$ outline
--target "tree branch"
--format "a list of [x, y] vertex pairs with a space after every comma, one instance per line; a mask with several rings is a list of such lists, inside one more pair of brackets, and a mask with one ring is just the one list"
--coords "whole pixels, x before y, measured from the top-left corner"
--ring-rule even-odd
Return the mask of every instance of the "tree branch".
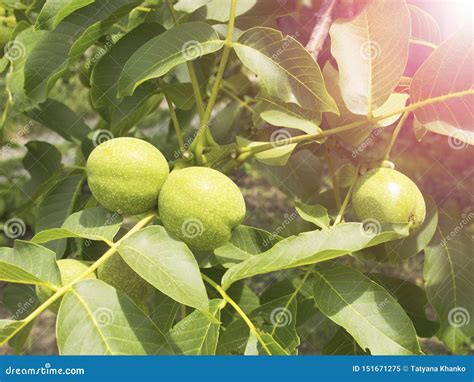
[[319, 20], [317, 22], [314, 27], [309, 40], [306, 45], [306, 49], [310, 52], [315, 59], [317, 59], [320, 52], [328, 35], [332, 20], [332, 14], [336, 6], [337, 0], [325, 0], [322, 5], [318, 13], [320, 14]]

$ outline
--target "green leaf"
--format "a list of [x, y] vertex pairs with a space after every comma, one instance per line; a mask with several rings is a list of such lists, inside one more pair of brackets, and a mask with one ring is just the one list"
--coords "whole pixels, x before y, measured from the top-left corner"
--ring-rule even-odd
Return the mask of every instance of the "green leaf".
[[75, 139], [80, 141], [84, 139], [90, 131], [90, 128], [83, 122], [82, 118], [78, 117], [71, 109], [62, 103], [53, 99], [48, 99], [47, 101], [24, 113], [29, 117], [40, 123], [44, 126], [58, 134], [66, 140], [71, 141]]
[[310, 205], [303, 203], [297, 203], [295, 207], [298, 213], [302, 219], [309, 222], [314, 224], [322, 229], [329, 227], [330, 223], [330, 218], [328, 212], [326, 208], [318, 204], [314, 205]]
[[174, 7], [176, 11], [189, 13], [193, 12], [202, 6], [203, 6], [211, 2], [213, 0], [178, 0]]
[[466, 342], [474, 336], [474, 305], [472, 296], [474, 295], [474, 285], [471, 278], [474, 273], [474, 263], [472, 259], [472, 243], [471, 234], [468, 230], [467, 226], [474, 217], [474, 213], [455, 218], [443, 212], [439, 215], [439, 227], [433, 239], [425, 250], [425, 263], [423, 272], [428, 300], [436, 311], [441, 325], [437, 337], [445, 343], [452, 352], [458, 353]]
[[257, 98], [258, 102], [255, 111], [255, 115], [257, 115], [266, 122], [272, 125], [276, 126], [296, 129], [309, 134], [314, 134], [320, 132], [319, 124], [320, 124], [322, 116], [322, 112], [305, 109], [302, 108], [295, 103], [283, 102], [277, 99], [262, 95]]
[[24, 88], [25, 82], [25, 64], [27, 59], [34, 47], [48, 32], [44, 31], [36, 31], [32, 26], [20, 32], [16, 37], [14, 43], [18, 50], [15, 54], [15, 59], [11, 61], [11, 70], [6, 76], [6, 86], [13, 104], [21, 110], [24, 110], [32, 107], [35, 103], [26, 96]]
[[474, 122], [474, 105], [472, 101], [474, 96], [474, 77], [472, 69], [472, 57], [473, 43], [471, 26], [467, 24], [441, 44], [420, 67], [413, 77], [410, 88], [410, 98], [412, 103], [422, 102], [431, 98], [463, 92], [467, 93], [462, 97], [452, 98], [415, 109], [414, 114], [423, 127], [433, 132], [449, 136], [453, 140], [452, 145], [459, 146], [459, 141], [474, 145], [474, 133], [472, 129]]
[[354, 339], [345, 329], [341, 327], [334, 335], [325, 345], [322, 350], [322, 355], [368, 355], [368, 353], [362, 350]]
[[[208, 317], [202, 311], [196, 310], [176, 324], [170, 332], [170, 336], [181, 350], [184, 355], [215, 355], [219, 336], [219, 331], [220, 325], [210, 321]], [[220, 320], [220, 312], [223, 300], [217, 299], [209, 301], [209, 313], [218, 320]]]
[[60, 284], [60, 277], [59, 270], [56, 264], [56, 258], [54, 253], [48, 249], [37, 244], [19, 240], [16, 240], [13, 249], [9, 248], [0, 248], [0, 280], [14, 283], [27, 284], [44, 285], [48, 286], [53, 285], [55, 286]]
[[57, 319], [57, 338], [60, 355], [144, 355], [173, 354], [171, 346], [166, 338], [154, 324], [126, 295], [100, 280], [85, 280], [75, 284], [63, 298]]
[[334, 263], [318, 264], [315, 272], [314, 297], [319, 310], [333, 321], [344, 328], [357, 342], [361, 348], [370, 350], [372, 355], [389, 355], [420, 354], [421, 352], [414, 327], [408, 316], [392, 295], [379, 285], [352, 267]]
[[264, 346], [259, 343], [263, 348], [263, 349], [261, 353], [267, 355], [289, 355], [289, 353], [269, 334], [258, 329], [257, 330], [258, 332], [265, 345]]
[[281, 129], [281, 141], [279, 135], [280, 135], [279, 131], [275, 136], [276, 138], [274, 142], [256, 142], [240, 137], [236, 137], [236, 141], [237, 145], [241, 148], [254, 148], [267, 145], [269, 143], [274, 143], [274, 148], [255, 154], [255, 158], [261, 162], [268, 165], [273, 166], [282, 166], [286, 165], [291, 155], [295, 149], [297, 144], [296, 143], [290, 144], [284, 144], [284, 140], [289, 139], [290, 135], [285, 131]]
[[429, 243], [435, 234], [438, 223], [438, 213], [436, 205], [433, 199], [425, 196], [426, 204], [426, 216], [422, 226], [412, 233], [407, 238], [387, 243], [385, 245], [386, 252], [390, 259], [404, 260], [421, 252]]
[[159, 93], [159, 88], [151, 83], [143, 84], [132, 96], [117, 98], [118, 86], [118, 82], [124, 66], [127, 61], [140, 47], [153, 38], [166, 31], [159, 23], [143, 23], [121, 38], [104, 54], [100, 60], [94, 67], [91, 74], [91, 86], [90, 95], [92, 104], [94, 107], [109, 124], [111, 130], [116, 129], [120, 131], [131, 127], [138, 121], [146, 115], [144, 112], [149, 106], [150, 97]]
[[18, 328], [22, 326], [24, 321], [23, 320], [15, 321], [17, 320], [4, 319], [0, 319], [0, 346], [3, 346], [11, 337], [12, 333], [16, 331]]
[[23, 187], [24, 191], [30, 196], [34, 195], [58, 170], [62, 168], [62, 156], [58, 149], [53, 145], [49, 143], [40, 141], [30, 141], [25, 145], [28, 150], [22, 162], [25, 169], [30, 174], [30, 178]]
[[331, 46], [331, 52], [338, 64], [342, 96], [347, 107], [352, 113], [362, 115], [371, 115], [372, 111], [383, 105], [397, 85], [404, 71], [407, 62], [410, 33], [410, 18], [407, 6], [404, 1], [394, 1], [386, 2], [372, 1], [354, 18], [336, 20], [330, 28]]
[[79, 9], [62, 20], [53, 31], [46, 32], [34, 47], [28, 55], [25, 67], [25, 92], [29, 97], [39, 102], [45, 101], [49, 92], [57, 80], [65, 73], [69, 66], [78, 60], [83, 52], [105, 33], [114, 23], [140, 3], [140, 0], [102, 0]]
[[145, 280], [162, 292], [180, 303], [203, 310], [208, 310], [208, 300], [205, 288], [198, 265], [192, 253], [184, 243], [171, 238], [162, 226], [151, 226], [138, 231], [122, 242], [118, 248], [119, 253], [129, 266]]
[[52, 229], [39, 232], [33, 237], [32, 241], [36, 243], [42, 243], [65, 238], [81, 238], [99, 241], [112, 241], [122, 225], [122, 219], [121, 215], [109, 211], [102, 207], [96, 207], [80, 211], [69, 216], [65, 221], [61, 228]]
[[238, 280], [257, 275], [295, 267], [317, 263], [345, 255], [375, 245], [408, 235], [408, 225], [401, 225], [383, 224], [377, 232], [365, 232], [362, 223], [344, 223], [333, 228], [320, 231], [305, 232], [297, 236], [292, 236], [279, 242], [275, 246], [263, 253], [231, 267], [224, 275], [222, 279], [224, 289]]
[[[37, 213], [37, 218], [35, 224], [35, 232], [40, 232], [52, 228], [61, 227], [67, 217], [72, 213], [74, 205], [76, 201], [85, 178], [83, 173], [75, 171], [55, 185], [48, 193], [39, 206]], [[55, 251], [58, 258], [63, 256], [66, 246], [65, 239], [48, 243], [47, 247]]]
[[231, 240], [222, 246], [214, 250], [214, 254], [221, 265], [225, 267], [229, 267], [236, 263], [243, 261], [266, 250], [282, 239], [278, 234], [273, 234], [257, 228], [240, 225], [233, 230]]
[[46, 1], [40, 13], [37, 18], [35, 27], [39, 29], [54, 29], [59, 23], [61, 21], [75, 11], [88, 5], [94, 2], [96, 0], [46, 0]]
[[338, 112], [337, 105], [326, 90], [321, 71], [318, 65], [307, 51], [296, 40], [289, 36], [284, 36], [281, 32], [268, 28], [256, 27], [245, 31], [233, 45], [239, 58], [245, 66], [259, 76], [265, 93], [284, 102], [293, 102], [304, 108], [320, 111]]
[[439, 322], [427, 320], [425, 309], [428, 304], [427, 297], [425, 291], [413, 283], [408, 281], [380, 274], [372, 274], [367, 275], [372, 279], [385, 288], [395, 297], [412, 321], [419, 337], [424, 337], [428, 338], [433, 336], [439, 328]]
[[203, 55], [215, 52], [222, 48], [223, 43], [213, 28], [206, 23], [198, 22], [192, 22], [173, 27], [162, 34], [150, 40], [133, 53], [126, 63], [119, 80], [118, 92], [118, 96], [131, 95], [139, 85], [150, 79], [161, 77], [179, 64], [195, 59]]
[[242, 104], [238, 101], [230, 101], [223, 109], [219, 111], [213, 119], [211, 124], [209, 126], [212, 136], [216, 142], [222, 145], [227, 144], [231, 144], [235, 142], [236, 135], [241, 127], [242, 119]]
[[166, 295], [155, 289], [154, 288], [152, 298], [150, 304], [150, 310], [151, 314], [150, 317], [158, 328], [164, 333], [167, 334], [173, 325], [175, 318], [180, 306], [180, 304]]

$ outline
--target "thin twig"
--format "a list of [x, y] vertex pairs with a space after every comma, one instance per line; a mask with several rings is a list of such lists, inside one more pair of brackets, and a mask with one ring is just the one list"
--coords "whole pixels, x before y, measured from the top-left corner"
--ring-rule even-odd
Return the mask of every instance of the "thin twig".
[[325, 0], [322, 5], [320, 10], [318, 13], [321, 15], [312, 32], [309, 40], [306, 45], [306, 49], [310, 52], [315, 59], [317, 59], [320, 52], [328, 35], [332, 20], [332, 14], [334, 10], [337, 0]]

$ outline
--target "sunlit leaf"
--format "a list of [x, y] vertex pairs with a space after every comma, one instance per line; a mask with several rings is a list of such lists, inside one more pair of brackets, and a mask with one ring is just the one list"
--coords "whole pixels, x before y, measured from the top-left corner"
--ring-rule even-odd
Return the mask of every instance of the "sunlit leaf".
[[410, 4], [408, 4], [408, 8], [410, 13], [411, 27], [411, 35], [412, 39], [417, 40], [429, 42], [437, 44], [441, 41], [441, 34], [439, 26], [435, 19], [429, 13], [418, 7]]

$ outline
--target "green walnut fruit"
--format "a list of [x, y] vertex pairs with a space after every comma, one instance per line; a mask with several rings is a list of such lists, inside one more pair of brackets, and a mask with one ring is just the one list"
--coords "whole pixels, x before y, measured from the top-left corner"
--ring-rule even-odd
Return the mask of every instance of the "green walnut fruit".
[[[59, 268], [61, 279], [61, 286], [66, 285], [74, 280], [87, 270], [89, 266], [85, 263], [78, 260], [70, 259], [63, 259], [56, 261]], [[46, 287], [42, 286], [37, 286], [36, 291], [38, 298], [41, 303], [45, 302], [47, 299], [53, 295], [53, 291]], [[49, 309], [55, 313], [57, 313], [59, 309], [62, 297], [50, 305]], [[84, 279], [95, 279], [96, 277], [94, 273], [87, 275]]]
[[409, 178], [403, 174], [391, 168], [377, 168], [369, 171], [359, 178], [354, 187], [352, 198], [352, 203], [357, 216], [362, 221], [368, 219], [375, 219], [382, 222], [405, 223], [410, 223], [412, 229], [421, 225], [425, 219], [426, 211], [425, 201], [422, 194], [414, 182]]
[[187, 244], [193, 249], [202, 250], [212, 250], [230, 241], [232, 229], [242, 223], [246, 212], [245, 201], [239, 188], [232, 180], [220, 172], [209, 168], [199, 167], [189, 167], [172, 172], [162, 188], [159, 198], [159, 211], [162, 222], [167, 231]]
[[169, 167], [165, 158], [158, 149], [145, 141], [134, 138], [123, 137], [109, 140], [96, 147], [89, 156], [87, 164], [88, 183], [92, 193], [99, 203], [108, 209], [124, 215], [134, 215], [146, 212], [155, 207], [159, 192], [169, 173]]
[[116, 289], [126, 294], [138, 306], [145, 311], [147, 310], [147, 300], [153, 289], [152, 286], [139, 276], [122, 258], [119, 254], [115, 254], [108, 259], [98, 268], [97, 273], [98, 278], [112, 286]]

